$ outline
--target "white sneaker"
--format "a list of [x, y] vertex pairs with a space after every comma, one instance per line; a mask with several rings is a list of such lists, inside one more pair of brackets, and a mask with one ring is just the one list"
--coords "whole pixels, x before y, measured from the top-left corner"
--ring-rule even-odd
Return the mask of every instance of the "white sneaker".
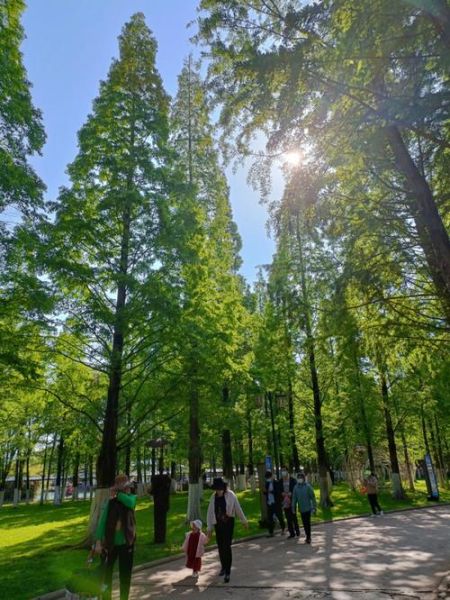
[[384, 515], [384, 511], [382, 509], [379, 514], [382, 515]]

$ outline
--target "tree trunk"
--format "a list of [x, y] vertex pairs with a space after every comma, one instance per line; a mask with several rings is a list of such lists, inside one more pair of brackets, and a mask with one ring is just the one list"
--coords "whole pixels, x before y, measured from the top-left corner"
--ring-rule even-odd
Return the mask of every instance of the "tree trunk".
[[186, 519], [188, 522], [196, 519], [201, 519], [200, 499], [201, 495], [200, 483], [199, 483], [201, 472], [201, 462], [202, 458], [201, 453], [199, 415], [199, 394], [197, 388], [191, 389], [190, 398], [189, 429], [190, 436], [189, 439], [189, 454], [188, 458], [189, 466], [189, 478], [188, 505]]
[[83, 473], [84, 478], [83, 497], [84, 500], [86, 500], [87, 496], [88, 475], [88, 457], [85, 457], [84, 464], [84, 475]]
[[30, 500], [30, 492], [31, 494], [30, 485], [30, 457], [31, 451], [29, 450], [27, 451], [26, 460], [26, 485], [25, 489], [26, 499], [26, 503], [29, 504]]
[[260, 508], [261, 512], [260, 526], [267, 527], [268, 521], [268, 517], [267, 502], [265, 492], [265, 463], [258, 463], [257, 468], [259, 487]]
[[80, 453], [76, 452], [74, 460], [73, 469], [73, 476], [72, 483], [73, 487], [72, 494], [72, 500], [78, 500], [79, 478]]
[[233, 484], [233, 463], [232, 454], [231, 437], [231, 433], [229, 429], [223, 429], [222, 434], [222, 453], [223, 475], [228, 481], [231, 487]]
[[136, 463], [137, 481], [138, 483], [142, 483], [143, 479], [142, 474], [142, 463], [141, 446], [139, 441], [137, 442], [136, 451]]
[[407, 470], [407, 474], [409, 491], [414, 492], [415, 490], [412, 467], [410, 459], [407, 445], [405, 435], [403, 428], [401, 430], [401, 437], [403, 448], [406, 468]]
[[143, 475], [144, 483], [147, 483], [147, 477], [146, 458], [146, 448], [144, 444], [143, 449]]
[[278, 463], [279, 467], [276, 471], [278, 479], [280, 476], [280, 472], [281, 466], [285, 465], [281, 435], [280, 430], [281, 429], [277, 428], [277, 435], [278, 455], [279, 459]]
[[236, 465], [236, 491], [242, 491], [246, 489], [246, 478], [245, 473], [244, 454], [244, 450], [242, 440], [241, 438], [237, 443], [237, 454], [239, 458], [239, 462]]
[[431, 190], [427, 181], [415, 164], [407, 148], [399, 130], [396, 126], [392, 125], [386, 128], [386, 137], [393, 152], [398, 170], [404, 177], [410, 191], [409, 200], [412, 213], [421, 243], [428, 265], [429, 271], [437, 293], [441, 301], [447, 321], [450, 325], [450, 240], [446, 229], [438, 210]]
[[91, 501], [93, 496], [94, 480], [94, 474], [93, 465], [94, 461], [92, 455], [90, 455], [89, 458], [89, 496]]
[[296, 219], [296, 234], [298, 249], [298, 254], [301, 282], [302, 299], [303, 309], [302, 314], [306, 336], [306, 346], [309, 363], [312, 389], [313, 393], [315, 428], [316, 447], [319, 476], [320, 496], [320, 504], [324, 509], [333, 506], [331, 499], [331, 492], [328, 471], [327, 458], [324, 439], [321, 409], [321, 398], [318, 375], [315, 356], [315, 341], [312, 332], [310, 308], [309, 296], [306, 283], [306, 271], [303, 254], [303, 246], [300, 231], [299, 215], [297, 212]]
[[154, 477], [156, 474], [156, 448], [151, 447], [151, 477]]
[[66, 496], [66, 495], [68, 476], [69, 467], [71, 458], [68, 452], [67, 451], [67, 446], [64, 453], [64, 457], [62, 473], [62, 483], [61, 487], [62, 493], [62, 500], [64, 500]]
[[294, 407], [293, 396], [292, 383], [289, 377], [288, 384], [288, 399], [289, 421], [289, 433], [291, 450], [291, 454], [289, 462], [289, 467], [290, 471], [298, 472], [300, 469], [300, 463], [298, 450], [296, 442], [295, 429]]
[[165, 470], [164, 451], [164, 447], [162, 446], [161, 445], [159, 457], [159, 461], [158, 468], [164, 470]]
[[6, 481], [11, 469], [15, 453], [15, 449], [10, 446], [6, 448], [4, 456], [2, 458], [0, 477], [0, 492], [4, 493], [6, 486]]
[[274, 454], [273, 437], [271, 433], [271, 424], [269, 404], [268, 394], [266, 392], [264, 395], [264, 412], [265, 420], [266, 428], [265, 426], [266, 439], [266, 443], [267, 451], [268, 455], [273, 456]]
[[57, 438], [56, 434], [54, 434], [52, 442], [48, 464], [48, 468], [46, 484], [45, 499], [46, 500], [47, 500], [50, 482], [52, 465], [53, 465], [53, 458], [56, 445]]
[[15, 477], [13, 497], [13, 507], [17, 507], [20, 502], [21, 496], [21, 487], [20, 483], [21, 479], [20, 474], [20, 462], [21, 462], [19, 454], [16, 459], [15, 473]]
[[[132, 444], [131, 439], [128, 435], [128, 439], [125, 446], [125, 460], [124, 471], [129, 477], [131, 474], [131, 456]], [[126, 418], [127, 428], [129, 432], [131, 428], [131, 406], [129, 401], [127, 401], [126, 406]]]
[[[119, 421], [119, 405], [123, 368], [123, 357], [125, 334], [127, 327], [125, 312], [127, 296], [127, 286], [126, 279], [129, 268], [129, 260], [131, 225], [131, 212], [130, 201], [134, 168], [133, 164], [127, 178], [127, 194], [124, 200], [124, 206], [122, 214], [122, 226], [119, 274], [116, 298], [113, 335], [106, 408], [103, 423], [103, 429], [101, 447], [97, 460], [96, 471], [97, 485], [95, 499], [91, 508], [90, 522], [88, 529], [90, 536], [95, 530], [101, 504], [108, 495], [110, 486], [114, 483], [117, 468], [117, 436]], [[134, 121], [130, 126], [131, 134], [130, 148], [133, 153], [135, 130]]]
[[445, 448], [445, 459], [444, 463], [446, 466], [446, 472], [447, 484], [448, 482], [448, 466], [450, 462], [450, 453], [448, 443], [446, 437], [446, 433], [444, 430], [443, 443], [443, 444]]
[[248, 469], [249, 477], [252, 477], [254, 474], [254, 468], [253, 447], [253, 443], [252, 422], [250, 410], [247, 410], [247, 429], [248, 451]]
[[361, 381], [361, 376], [359, 362], [357, 354], [355, 350], [353, 356], [358, 384], [358, 396], [359, 406], [365, 437], [367, 449], [369, 463], [371, 472], [375, 473], [375, 464], [373, 452], [371, 433], [368, 422], [367, 417], [365, 404], [364, 399], [364, 394]]
[[300, 464], [297, 446], [296, 444], [294, 406], [292, 384], [290, 373], [290, 366], [292, 341], [288, 326], [288, 322], [292, 319], [285, 297], [283, 295], [282, 300], [282, 309], [284, 329], [285, 355], [287, 378], [287, 384], [288, 392], [287, 396], [288, 402], [289, 424], [289, 436], [290, 446], [289, 467], [291, 473], [293, 471], [298, 472], [300, 468]]
[[240, 475], [245, 475], [245, 465], [244, 450], [242, 440], [240, 440], [238, 444], [240, 460], [238, 466], [238, 471]]
[[101, 512], [105, 504], [110, 498], [110, 492], [109, 488], [97, 488], [91, 502], [90, 508], [90, 512], [87, 535], [86, 539], [81, 544], [89, 547], [94, 540], [98, 521], [100, 517]]
[[131, 441], [128, 441], [125, 447], [125, 457], [124, 472], [128, 475], [132, 474], [131, 473]]
[[386, 377], [384, 371], [384, 369], [380, 368], [381, 392], [385, 419], [386, 431], [388, 443], [390, 459], [391, 471], [392, 493], [394, 498], [399, 499], [405, 499], [405, 494], [402, 485], [398, 460], [397, 450], [394, 431], [389, 404], [389, 395]]
[[432, 421], [430, 420], [429, 424], [429, 428], [431, 441], [431, 446], [433, 450], [433, 459], [436, 470], [438, 481], [440, 486], [444, 486], [445, 483], [442, 466], [440, 460], [435, 434]]
[[197, 483], [193, 483], [189, 482], [188, 487], [188, 504], [187, 509], [186, 522], [202, 518], [201, 514], [200, 503], [201, 487], [198, 479]]
[[431, 455], [430, 449], [427, 432], [425, 419], [424, 412], [424, 408], [422, 403], [421, 410], [421, 418], [422, 432], [424, 444], [426, 452], [426, 453]]
[[439, 424], [436, 413], [434, 415], [434, 419], [436, 431], [437, 446], [438, 454], [440, 465], [442, 472], [443, 485], [448, 488], [447, 470], [447, 466], [445, 460], [442, 446], [442, 442]]
[[[131, 225], [131, 212], [130, 201], [134, 169], [132, 164], [127, 179], [127, 194], [124, 200], [124, 206], [122, 214], [122, 231], [119, 269], [120, 277], [118, 281], [115, 310], [115, 318], [113, 335], [106, 409], [104, 418], [101, 448], [98, 456], [96, 473], [97, 479], [97, 488], [107, 489], [113, 484], [117, 469], [117, 437], [119, 410], [119, 404], [123, 365], [122, 366], [125, 334], [127, 327], [125, 313], [127, 294], [127, 286], [126, 279], [129, 268], [129, 260]], [[135, 133], [135, 125], [133, 116], [130, 129], [130, 149], [133, 153]]]
[[44, 489], [45, 485], [46, 465], [47, 458], [48, 444], [48, 436], [47, 436], [45, 444], [43, 462], [41, 481], [40, 501], [40, 505], [44, 505]]
[[275, 428], [274, 402], [273, 393], [269, 391], [266, 395], [267, 396], [269, 411], [271, 426], [271, 430], [273, 449], [273, 466], [275, 469], [277, 478], [279, 478], [279, 471], [280, 463], [279, 448], [277, 436]]
[[64, 439], [63, 435], [60, 435], [58, 447], [57, 452], [57, 468], [55, 484], [55, 489], [53, 503], [55, 505], [61, 505], [63, 496], [61, 488], [62, 480], [63, 461], [64, 455]]

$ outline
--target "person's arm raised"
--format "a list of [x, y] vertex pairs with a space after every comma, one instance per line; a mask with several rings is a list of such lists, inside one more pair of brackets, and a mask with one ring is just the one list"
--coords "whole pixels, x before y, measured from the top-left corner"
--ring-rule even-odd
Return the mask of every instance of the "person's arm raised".
[[137, 500], [137, 496], [133, 494], [127, 494], [123, 492], [118, 492], [117, 496], [117, 500], [122, 504], [128, 508], [134, 510], [136, 506]]

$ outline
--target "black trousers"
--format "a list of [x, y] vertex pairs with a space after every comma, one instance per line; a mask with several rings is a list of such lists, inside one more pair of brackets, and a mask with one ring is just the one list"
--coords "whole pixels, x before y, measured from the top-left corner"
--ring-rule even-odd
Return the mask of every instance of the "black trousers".
[[284, 513], [286, 518], [288, 530], [291, 536], [297, 535], [298, 536], [300, 535], [299, 526], [297, 515], [293, 513], [291, 508], [285, 508]]
[[311, 540], [311, 511], [306, 511], [308, 512], [301, 512], [301, 518], [305, 533], [306, 539], [307, 540]]
[[220, 522], [215, 525], [215, 533], [222, 570], [224, 570], [226, 575], [230, 575], [232, 563], [232, 556], [231, 545], [233, 536], [235, 519], [232, 517], [223, 522]]
[[120, 593], [120, 600], [128, 600], [131, 581], [131, 576], [133, 564], [134, 552], [134, 546], [125, 545], [114, 546], [112, 550], [106, 554], [103, 560], [104, 571], [103, 572], [103, 582], [106, 588], [102, 595], [102, 600], [111, 600], [112, 588], [112, 578], [114, 565], [118, 557], [119, 567]]
[[368, 498], [372, 511], [373, 514], [376, 514], [382, 510], [378, 502], [378, 499], [377, 494], [367, 494]]
[[276, 504], [267, 505], [267, 511], [268, 525], [269, 533], [273, 535], [274, 527], [274, 515], [276, 515], [279, 521], [280, 525], [283, 531], [285, 528], [285, 523], [284, 519], [283, 512], [280, 505], [275, 503]]

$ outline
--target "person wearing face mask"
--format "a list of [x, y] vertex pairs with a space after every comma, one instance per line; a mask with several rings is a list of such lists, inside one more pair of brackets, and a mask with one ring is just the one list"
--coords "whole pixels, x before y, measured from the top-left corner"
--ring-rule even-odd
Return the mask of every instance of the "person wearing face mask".
[[311, 514], [316, 512], [316, 501], [314, 491], [311, 485], [306, 482], [306, 478], [304, 473], [297, 473], [297, 483], [294, 488], [292, 499], [292, 510], [293, 514], [296, 514], [296, 509], [298, 505], [306, 538], [305, 542], [309, 544], [311, 543]]
[[272, 538], [274, 534], [274, 515], [276, 515], [282, 529], [283, 535], [285, 530], [285, 525], [282, 507], [282, 500], [281, 493], [282, 489], [281, 482], [275, 479], [274, 478], [271, 471], [266, 471], [265, 478], [265, 485], [264, 494], [266, 498], [269, 535]]
[[287, 468], [284, 465], [281, 470], [282, 504], [283, 511], [286, 518], [289, 534], [288, 539], [300, 536], [299, 525], [296, 513], [292, 513], [292, 496], [294, 488], [297, 482], [295, 478], [291, 477]]

